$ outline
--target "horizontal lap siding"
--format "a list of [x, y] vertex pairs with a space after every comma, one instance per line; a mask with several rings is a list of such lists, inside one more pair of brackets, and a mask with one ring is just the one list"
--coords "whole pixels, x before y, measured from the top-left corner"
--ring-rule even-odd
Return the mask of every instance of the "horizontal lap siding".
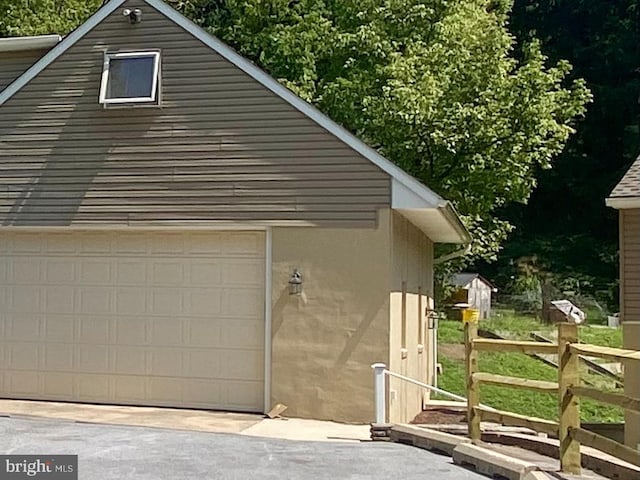
[[[373, 227], [377, 210], [390, 204], [390, 179], [384, 172], [196, 39], [144, 3], [137, 0], [122, 6], [143, 8], [143, 23], [129, 26], [118, 9], [0, 108], [0, 216], [4, 225], [161, 224], [204, 224], [220, 221], [259, 221], [269, 224]], [[103, 109], [98, 103], [103, 51], [158, 49], [162, 50], [162, 108]]]
[[0, 52], [0, 92], [8, 86], [46, 53], [46, 50], [29, 50], [27, 51], [22, 51]]
[[621, 262], [622, 270], [622, 291], [623, 313], [625, 321], [640, 321], [640, 209], [626, 209], [621, 211], [621, 218], [622, 250], [621, 254], [623, 258]]

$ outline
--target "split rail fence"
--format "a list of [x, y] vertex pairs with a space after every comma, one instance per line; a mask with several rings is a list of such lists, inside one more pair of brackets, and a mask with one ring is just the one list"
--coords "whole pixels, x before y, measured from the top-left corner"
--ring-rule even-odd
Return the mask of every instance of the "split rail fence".
[[[521, 426], [559, 438], [561, 472], [579, 474], [581, 470], [580, 445], [586, 445], [640, 467], [640, 452], [608, 438], [581, 428], [580, 415], [580, 398], [586, 398], [640, 413], [640, 400], [618, 393], [607, 392], [590, 386], [583, 386], [580, 379], [579, 360], [580, 354], [621, 362], [640, 361], [640, 351], [612, 348], [578, 343], [578, 325], [570, 323], [558, 323], [558, 340], [556, 344], [531, 341], [515, 341], [478, 338], [478, 327], [476, 322], [467, 322], [464, 327], [469, 435], [474, 442], [481, 439], [481, 421], [489, 421], [511, 426]], [[558, 382], [552, 382], [491, 374], [478, 371], [478, 352], [517, 352], [525, 354], [537, 353], [558, 355]], [[488, 408], [480, 404], [480, 384], [528, 390], [558, 395], [558, 422]]]

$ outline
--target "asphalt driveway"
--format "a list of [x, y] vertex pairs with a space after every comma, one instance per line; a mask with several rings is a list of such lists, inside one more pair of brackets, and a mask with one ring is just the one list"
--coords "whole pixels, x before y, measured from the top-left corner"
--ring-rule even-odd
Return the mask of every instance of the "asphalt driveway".
[[485, 477], [453, 465], [450, 458], [399, 444], [372, 443], [308, 442], [212, 433], [179, 431], [155, 428], [86, 424], [65, 421], [0, 417], [0, 454], [79, 454], [79, 478], [85, 480], [122, 479], [132, 480], [189, 479], [353, 479], [388, 478], [450, 480], [479, 480]]

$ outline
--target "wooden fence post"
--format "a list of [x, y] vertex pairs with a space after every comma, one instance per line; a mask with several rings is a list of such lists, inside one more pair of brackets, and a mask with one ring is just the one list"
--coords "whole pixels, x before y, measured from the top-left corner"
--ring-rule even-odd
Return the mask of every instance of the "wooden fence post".
[[568, 389], [573, 386], [580, 387], [579, 368], [579, 356], [570, 352], [569, 345], [578, 342], [578, 327], [575, 323], [558, 323], [558, 350], [559, 422], [560, 461], [561, 472], [575, 474], [581, 474], [581, 467], [580, 444], [572, 438], [570, 432], [571, 428], [580, 428], [580, 418], [579, 397], [575, 396]]
[[480, 395], [479, 384], [473, 380], [473, 376], [478, 370], [478, 352], [473, 347], [473, 341], [477, 336], [478, 329], [476, 321], [469, 321], [464, 324], [465, 357], [466, 377], [467, 414], [468, 428], [469, 435], [473, 442], [478, 442], [481, 438], [481, 434], [480, 417], [474, 408], [479, 406]]

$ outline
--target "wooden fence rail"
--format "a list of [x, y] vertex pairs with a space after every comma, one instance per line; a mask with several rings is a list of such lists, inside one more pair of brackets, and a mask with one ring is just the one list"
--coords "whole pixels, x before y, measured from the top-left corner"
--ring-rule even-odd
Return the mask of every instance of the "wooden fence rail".
[[[602, 391], [593, 387], [581, 385], [579, 366], [580, 354], [615, 360], [640, 360], [640, 351], [611, 348], [578, 343], [578, 325], [571, 323], [558, 323], [558, 343], [488, 339], [478, 339], [477, 323], [469, 322], [464, 325], [467, 408], [469, 435], [474, 442], [479, 441], [481, 436], [480, 420], [496, 422], [506, 425], [527, 427], [540, 432], [558, 436], [560, 447], [560, 457], [561, 471], [578, 475], [581, 469], [580, 444], [590, 446], [640, 467], [640, 452], [615, 441], [580, 428], [580, 398], [582, 397], [640, 413], [640, 400], [622, 394]], [[553, 382], [498, 375], [478, 371], [478, 353], [487, 351], [558, 354], [558, 382]], [[487, 384], [510, 388], [523, 389], [558, 395], [558, 422], [492, 409], [480, 405], [480, 384]]]

